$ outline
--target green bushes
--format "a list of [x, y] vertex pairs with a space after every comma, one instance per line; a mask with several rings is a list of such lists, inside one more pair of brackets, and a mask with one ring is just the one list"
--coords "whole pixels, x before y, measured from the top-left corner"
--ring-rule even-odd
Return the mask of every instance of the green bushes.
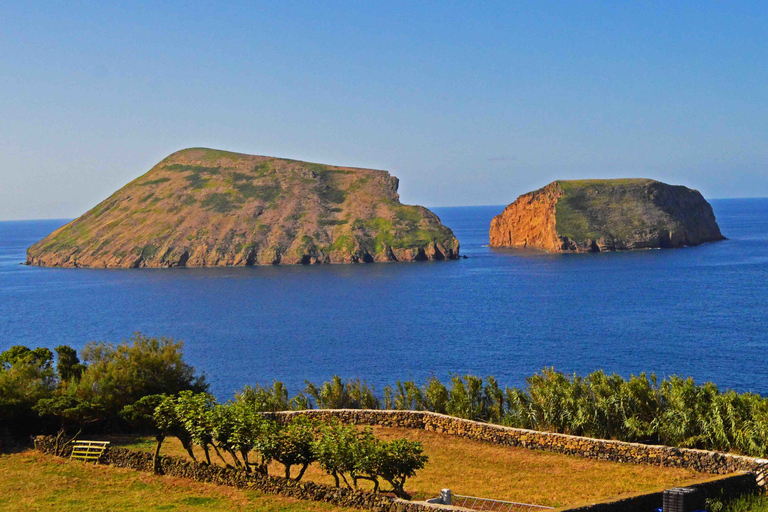
[[32, 409], [39, 400], [51, 397], [57, 385], [56, 377], [52, 365], [53, 356], [50, 350], [43, 348], [32, 350], [26, 347], [14, 346], [0, 354], [0, 437], [6, 429], [17, 435], [24, 434], [33, 428], [37, 419], [37, 415]]
[[[43, 431], [54, 424], [64, 431], [117, 418], [120, 411], [137, 424], [151, 425], [155, 432], [184, 431], [190, 438], [182, 442], [201, 444], [209, 461], [208, 447], [239, 455], [234, 460], [245, 470], [263, 470], [268, 460], [279, 460], [275, 447], [251, 448], [261, 453], [262, 460], [251, 462], [246, 458], [254, 439], [272, 439], [254, 434], [265, 427], [255, 413], [320, 408], [423, 410], [517, 427], [598, 438], [727, 451], [753, 456], [768, 456], [768, 399], [753, 393], [721, 392], [713, 383], [695, 384], [693, 380], [674, 376], [661, 380], [643, 373], [627, 379], [598, 370], [586, 376], [566, 375], [549, 368], [527, 379], [524, 388], [502, 388], [494, 377], [452, 376], [447, 385], [432, 375], [422, 385], [409, 380], [385, 387], [381, 395], [360, 379], [344, 381], [337, 376], [319, 386], [308, 381], [303, 390], [291, 398], [284, 384], [276, 381], [270, 387], [246, 386], [229, 405], [216, 404], [212, 396], [201, 397], [208, 385], [182, 357], [182, 344], [169, 338], [151, 338], [138, 334], [121, 344], [89, 343], [79, 354], [68, 346], [56, 347], [57, 365], [50, 349], [15, 346], [0, 354], [0, 433], [11, 428], [19, 436]], [[163, 428], [153, 418], [157, 407], [176, 411], [178, 425], [166, 417]], [[283, 461], [301, 470], [308, 461], [305, 456]], [[338, 475], [348, 475], [352, 480], [367, 473], [359, 469], [352, 472], [335, 470]], [[299, 436], [277, 440], [284, 445], [300, 445]], [[162, 394], [168, 401], [146, 397]], [[213, 428], [211, 416], [217, 420], [218, 430]]]
[[107, 423], [118, 418], [117, 413], [127, 405], [134, 404], [145, 396], [164, 393], [175, 394], [183, 390], [204, 391], [208, 388], [205, 380], [195, 374], [195, 369], [183, 361], [182, 343], [169, 338], [151, 338], [137, 333], [134, 337], [116, 345], [105, 343], [88, 343], [78, 355], [73, 348], [63, 345], [56, 348], [57, 362], [55, 370], [53, 366], [54, 354], [47, 348], [30, 349], [22, 346], [15, 346], [0, 354], [0, 434], [5, 428], [20, 436], [43, 432], [55, 425], [59, 427], [62, 434], [90, 425]]
[[374, 482], [374, 493], [379, 490], [379, 477], [389, 483], [397, 496], [406, 499], [411, 497], [403, 490], [407, 478], [414, 476], [416, 471], [424, 467], [428, 459], [423, 453], [421, 444], [403, 439], [388, 441], [381, 441], [374, 436], [370, 428], [360, 431], [353, 427], [334, 423], [323, 427], [313, 446], [319, 464], [329, 475], [333, 476], [337, 487], [340, 487], [340, 477], [350, 489], [357, 488], [359, 480], [364, 479]]
[[[410, 498], [404, 489], [405, 481], [426, 465], [427, 459], [420, 443], [406, 440], [381, 441], [374, 436], [370, 428], [359, 431], [354, 427], [337, 424], [319, 424], [300, 417], [284, 424], [266, 418], [258, 409], [264, 402], [255, 400], [252, 392], [241, 393], [231, 402], [218, 405], [210, 394], [182, 391], [176, 396], [158, 395], [148, 396], [122, 410], [122, 416], [137, 427], [154, 431], [157, 442], [154, 457], [154, 470], [158, 473], [160, 447], [167, 436], [178, 437], [192, 459], [196, 460], [191, 447], [198, 444], [207, 457], [204, 463], [211, 464], [210, 450], [214, 451], [224, 464], [248, 472], [255, 471], [267, 475], [269, 463], [273, 461], [280, 463], [284, 467], [283, 477], [300, 481], [310, 464], [317, 463], [334, 478], [338, 488], [342, 479], [349, 488], [357, 488], [358, 480], [365, 479], [374, 482], [374, 491], [378, 492], [380, 478], [389, 483], [394, 493], [403, 498]], [[228, 461], [221, 453], [229, 454]], [[258, 388], [263, 392], [269, 394], [264, 388]]]
[[269, 411], [289, 409], [328, 408], [426, 410], [468, 419], [497, 423], [509, 426], [598, 438], [735, 452], [752, 456], [768, 456], [768, 400], [754, 393], [721, 392], [712, 382], [697, 386], [693, 380], [675, 376], [662, 380], [643, 374], [625, 379], [618, 375], [597, 371], [583, 377], [577, 375], [569, 376], [550, 368], [527, 379], [524, 388], [501, 388], [496, 379], [454, 375], [447, 386], [432, 375], [422, 386], [413, 381], [400, 381], [383, 389], [383, 400], [379, 400], [374, 390], [364, 382], [353, 380], [345, 382], [337, 376], [319, 386], [308, 382], [303, 391], [290, 400], [283, 384], [276, 382], [273, 387], [280, 390], [280, 407], [262, 405], [260, 410]]

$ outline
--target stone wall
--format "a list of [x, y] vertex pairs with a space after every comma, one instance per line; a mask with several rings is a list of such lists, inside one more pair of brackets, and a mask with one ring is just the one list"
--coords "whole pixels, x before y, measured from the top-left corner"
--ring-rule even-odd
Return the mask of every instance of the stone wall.
[[[648, 512], [662, 507], [663, 499], [663, 492], [642, 494], [611, 501], [574, 507], [567, 507], [559, 509], [555, 512]], [[708, 481], [688, 486], [699, 489], [704, 498], [731, 499], [750, 492], [756, 492], [758, 488], [754, 476], [750, 473], [738, 473], [738, 474], [715, 478]]]
[[686, 468], [710, 474], [728, 474], [740, 471], [755, 472], [763, 464], [768, 464], [768, 460], [711, 451], [597, 439], [521, 429], [462, 419], [426, 411], [340, 410], [316, 410], [280, 412], [269, 415], [276, 419], [286, 419], [300, 415], [325, 421], [335, 418], [344, 423], [420, 429], [464, 438], [502, 445], [549, 451], [588, 458], [626, 463], [645, 464], [668, 467]]
[[[174, 457], [160, 456], [160, 470], [165, 475], [190, 479], [200, 482], [252, 490], [304, 500], [320, 501], [343, 507], [348, 507], [379, 512], [424, 512], [455, 511], [460, 509], [449, 506], [406, 501], [364, 491], [355, 491], [307, 481], [299, 482], [284, 478], [269, 475], [255, 474], [215, 465], [207, 465]], [[97, 461], [102, 464], [148, 472], [153, 472], [152, 453], [110, 446]], [[35, 448], [44, 453], [54, 454], [54, 436], [40, 436], [35, 439]], [[63, 455], [69, 457], [70, 447]]]

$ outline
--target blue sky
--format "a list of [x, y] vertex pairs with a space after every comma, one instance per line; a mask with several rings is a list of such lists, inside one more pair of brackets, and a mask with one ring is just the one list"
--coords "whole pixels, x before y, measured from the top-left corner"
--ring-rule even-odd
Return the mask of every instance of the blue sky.
[[132, 2], [117, 4], [70, 2], [0, 2], [0, 219], [77, 217], [174, 150], [199, 146], [334, 164], [387, 169], [400, 178], [402, 201], [430, 206], [504, 204], [557, 178], [648, 177], [697, 188], [708, 198], [768, 196], [768, 3], [589, 2], [249, 2], [164, 4]]

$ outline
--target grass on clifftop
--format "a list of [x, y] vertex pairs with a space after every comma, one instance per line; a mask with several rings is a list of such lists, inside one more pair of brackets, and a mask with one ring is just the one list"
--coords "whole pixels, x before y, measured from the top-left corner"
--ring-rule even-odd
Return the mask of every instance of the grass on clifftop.
[[[657, 491], [706, 479], [711, 476], [684, 469], [615, 463], [553, 453], [501, 446], [458, 438], [421, 430], [394, 428], [374, 427], [374, 434], [382, 439], [403, 438], [422, 442], [429, 459], [427, 466], [406, 483], [406, 488], [417, 501], [438, 496], [441, 488], [449, 488], [456, 494], [477, 496], [556, 507], [603, 500], [632, 493]], [[334, 480], [314, 464], [306, 472], [305, 479], [332, 485]], [[162, 454], [188, 458], [177, 439], [167, 439], [163, 445]], [[123, 439], [127, 447], [152, 451], [155, 445], [152, 438]], [[269, 470], [272, 475], [282, 475], [282, 466], [276, 464]]]
[[186, 479], [152, 475], [144, 472], [63, 459], [33, 451], [0, 456], [0, 510], [9, 512], [48, 511], [66, 512], [97, 511], [162, 511], [189, 512], [200, 511], [335, 512], [351, 512], [355, 509], [341, 508], [328, 504], [294, 499], [210, 484], [199, 483]]
[[564, 193], [557, 203], [556, 210], [556, 225], [558, 235], [579, 242], [598, 239], [602, 237], [623, 239], [631, 238], [633, 233], [658, 223], [657, 215], [649, 208], [645, 187], [653, 180], [643, 179], [614, 179], [610, 180], [574, 180], [557, 182]]

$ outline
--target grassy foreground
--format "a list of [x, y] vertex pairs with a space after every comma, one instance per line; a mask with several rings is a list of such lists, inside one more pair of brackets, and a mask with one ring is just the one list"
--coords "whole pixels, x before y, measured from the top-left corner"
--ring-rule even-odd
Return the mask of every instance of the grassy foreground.
[[292, 512], [305, 511], [320, 512], [353, 511], [323, 503], [304, 501], [191, 481], [186, 479], [157, 476], [144, 472], [67, 460], [33, 451], [26, 452], [0, 456], [0, 510], [11, 512], [56, 510], [58, 512], [109, 511], [242, 511]]
[[768, 496], [764, 495], [754, 495], [752, 496], [745, 496], [729, 502], [723, 503], [717, 502], [712, 504], [707, 508], [711, 512], [768, 512]]
[[[458, 438], [420, 430], [378, 427], [374, 427], [374, 433], [382, 439], [403, 438], [423, 442], [425, 452], [430, 459], [426, 467], [406, 483], [406, 488], [417, 501], [437, 496], [441, 488], [451, 488], [455, 494], [470, 495], [557, 507], [607, 499], [633, 493], [656, 491], [697, 482], [711, 477], [688, 469], [666, 468], [599, 461], [553, 453], [501, 446]], [[314, 464], [307, 471], [305, 479], [332, 485], [334, 480]], [[161, 453], [182, 457], [188, 456], [176, 439], [167, 439]], [[126, 446], [151, 451], [154, 447], [154, 440], [145, 438], [121, 440]], [[270, 469], [270, 474], [281, 475], [282, 466], [276, 465]]]

